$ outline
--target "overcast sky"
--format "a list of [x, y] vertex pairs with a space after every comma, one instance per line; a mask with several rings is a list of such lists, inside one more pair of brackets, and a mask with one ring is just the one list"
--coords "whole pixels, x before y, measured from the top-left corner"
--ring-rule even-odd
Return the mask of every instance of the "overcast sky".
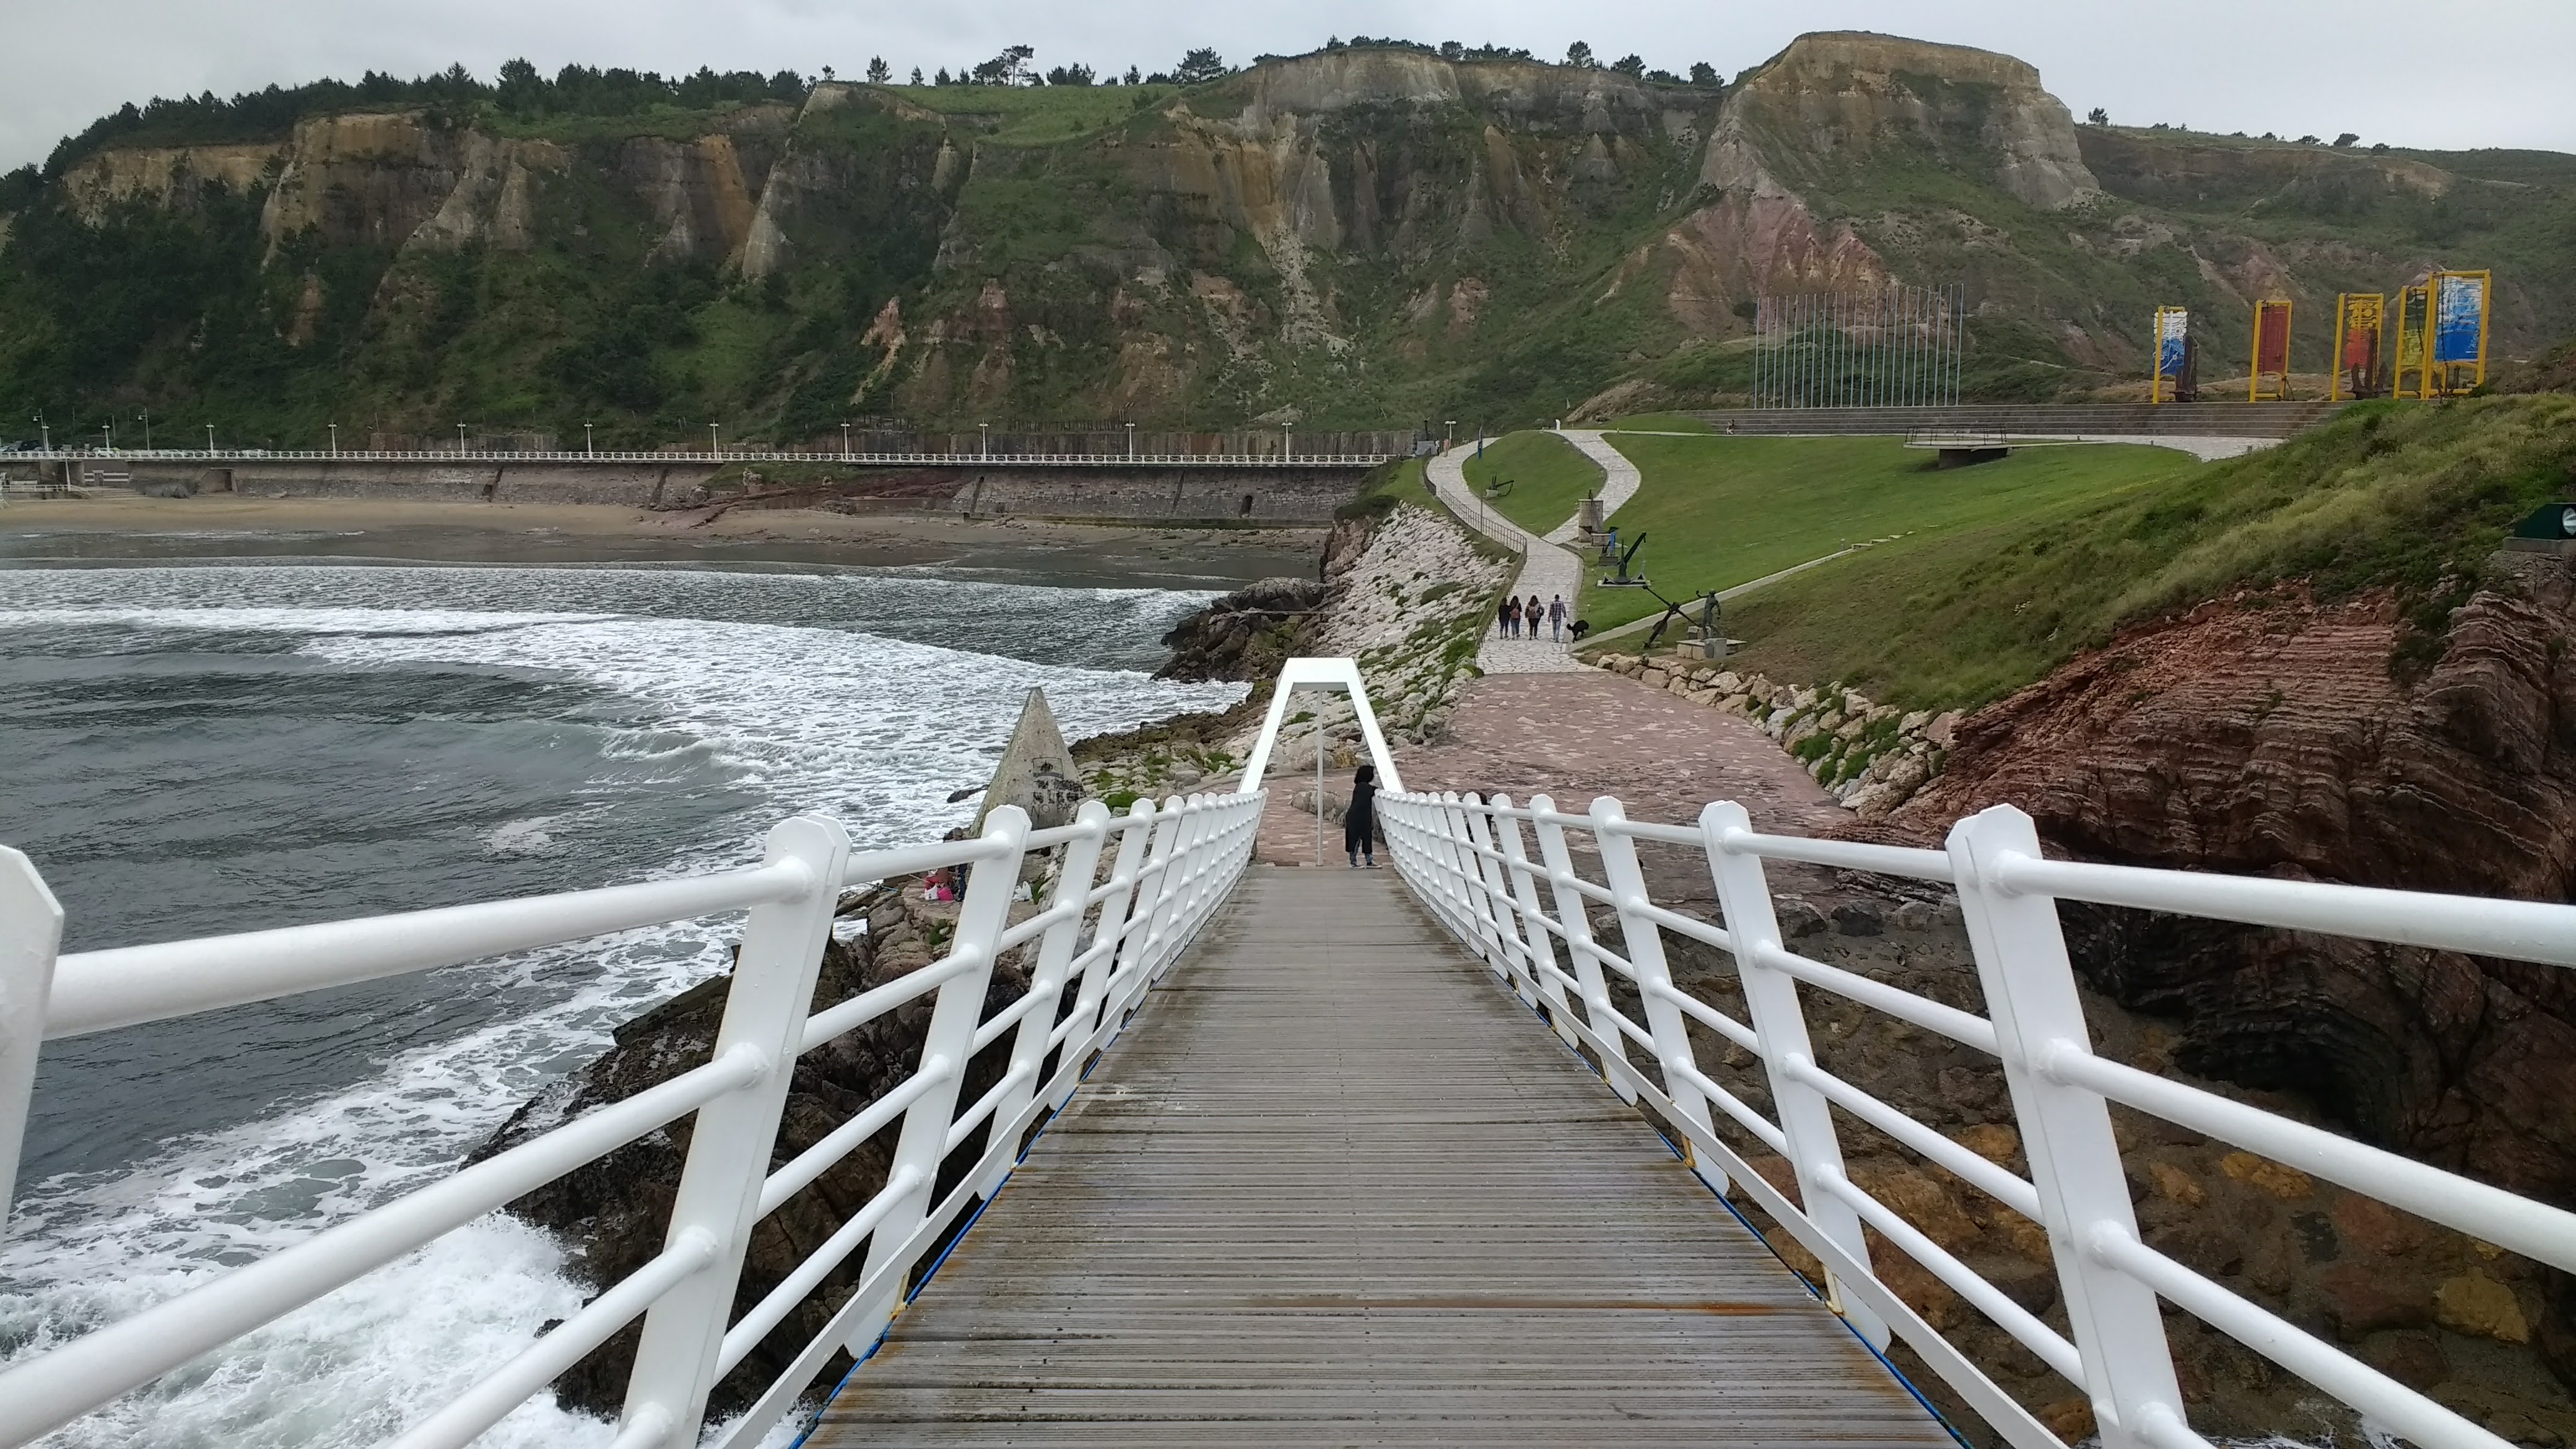
[[1210, 45], [1238, 64], [1261, 52], [1295, 53], [1353, 33], [1519, 46], [1553, 59], [1580, 38], [1606, 61], [1632, 52], [1676, 73], [1703, 59], [1731, 78], [1808, 29], [1867, 29], [2000, 50], [2028, 60], [2078, 116], [2099, 105], [2120, 123], [2170, 122], [2218, 132], [2359, 133], [2364, 140], [2443, 149], [2500, 146], [2576, 150], [2576, 0], [2489, 0], [2474, 10], [2393, 0], [1906, 0], [1696, 0], [1602, 0], [1544, 5], [1521, 0], [1283, 0], [1256, 8], [1195, 0], [1099, 5], [990, 0], [974, 5], [802, 0], [458, 0], [408, 5], [365, 0], [0, 0], [0, 28], [11, 63], [0, 86], [0, 170], [43, 158], [61, 138], [128, 100], [356, 76], [370, 68], [411, 76], [459, 61], [488, 79], [504, 59], [524, 55], [548, 73], [568, 62], [685, 73], [696, 68], [858, 72], [877, 54], [903, 72], [967, 65], [1016, 42], [1035, 46], [1041, 67], [1082, 61], [1102, 70], [1169, 68], [1187, 46]]

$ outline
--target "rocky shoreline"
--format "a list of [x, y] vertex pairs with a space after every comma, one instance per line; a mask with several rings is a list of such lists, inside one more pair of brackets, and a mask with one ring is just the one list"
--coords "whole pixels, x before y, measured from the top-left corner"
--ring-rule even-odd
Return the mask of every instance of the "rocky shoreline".
[[[1327, 538], [1318, 580], [1268, 580], [1218, 599], [1164, 637], [1175, 655], [1159, 677], [1250, 682], [1253, 691], [1231, 709], [1169, 719], [1132, 730], [1078, 741], [1072, 747], [1090, 785], [1115, 805], [1142, 794], [1185, 790], [1238, 771], [1256, 739], [1279, 664], [1292, 655], [1356, 658], [1388, 741], [1419, 743], [1444, 737], [1460, 685], [1479, 674], [1474, 657], [1496, 593], [1510, 580], [1510, 565], [1485, 554], [1447, 514], [1404, 502], [1383, 513], [1341, 520]], [[1354, 712], [1346, 695], [1317, 694], [1285, 721], [1270, 766], [1278, 770], [1311, 768], [1320, 742], [1335, 769], [1361, 759]]]
[[1700, 704], [1748, 714], [1835, 798], [1862, 819], [1882, 818], [1922, 790], [1940, 771], [1962, 716], [1960, 711], [1902, 711], [1835, 682], [1816, 686], [1787, 686], [1755, 673], [1738, 673], [1713, 664], [1607, 652], [1593, 661], [1597, 666]]

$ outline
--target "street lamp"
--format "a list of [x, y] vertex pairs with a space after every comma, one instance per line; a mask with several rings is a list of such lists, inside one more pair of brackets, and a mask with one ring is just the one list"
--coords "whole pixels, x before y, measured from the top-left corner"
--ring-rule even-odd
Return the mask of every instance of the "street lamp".
[[214, 424], [209, 423], [205, 425], [207, 436], [207, 451], [210, 456], [215, 452]]
[[843, 461], [850, 461], [852, 450], [850, 437], [851, 425], [845, 420], [840, 425], [843, 438]]
[[43, 412], [40, 411], [32, 415], [32, 420], [39, 422], [42, 438], [42, 450], [50, 454], [51, 450], [49, 425]]
[[458, 453], [461, 458], [466, 453], [466, 444], [465, 440], [466, 424], [460, 421], [456, 426], [459, 438]]
[[710, 434], [710, 453], [711, 459], [720, 458], [719, 446], [717, 441], [719, 424], [711, 422], [709, 426]]
[[585, 432], [585, 458], [595, 458], [595, 448], [593, 442], [593, 424], [586, 421], [583, 425]]
[[113, 451], [113, 420], [111, 419], [102, 425], [102, 451]]
[[330, 454], [334, 458], [338, 457], [337, 436], [337, 425], [335, 421], [327, 424], [330, 436], [329, 448]]
[[981, 452], [984, 457], [990, 457], [989, 438], [989, 424], [979, 422], [978, 426], [981, 439]]
[[1456, 425], [1456, 420], [1445, 420], [1444, 425], [1447, 431], [1444, 443], [1444, 451], [1454, 450], [1454, 432]]
[[152, 448], [148, 409], [138, 412], [138, 419], [144, 424], [145, 438], [145, 452], [151, 452]]
[[1129, 459], [1131, 463], [1135, 458], [1136, 454], [1135, 431], [1137, 425], [1132, 421], [1125, 424], [1128, 444], [1127, 450]]

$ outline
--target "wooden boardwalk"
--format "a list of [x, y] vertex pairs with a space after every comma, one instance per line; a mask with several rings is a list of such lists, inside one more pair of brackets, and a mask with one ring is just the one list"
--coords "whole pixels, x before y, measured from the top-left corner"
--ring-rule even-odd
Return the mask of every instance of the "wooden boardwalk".
[[849, 1378], [809, 1441], [813, 1445], [1668, 1443], [1948, 1446], [1955, 1441], [1676, 1159], [1649, 1127], [1428, 921], [1391, 873], [1257, 867], [868, 1362]]

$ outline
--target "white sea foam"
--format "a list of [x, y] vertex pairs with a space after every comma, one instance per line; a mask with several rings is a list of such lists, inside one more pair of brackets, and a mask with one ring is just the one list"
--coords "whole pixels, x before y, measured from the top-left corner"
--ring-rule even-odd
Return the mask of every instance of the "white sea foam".
[[[670, 862], [673, 870], [742, 862], [769, 821], [805, 809], [841, 817], [862, 846], [926, 840], [964, 817], [946, 796], [984, 773], [1029, 686], [1043, 686], [1070, 736], [1231, 701], [1241, 687], [1176, 685], [1127, 671], [1076, 669], [814, 626], [599, 612], [601, 577], [667, 581], [671, 576], [504, 570], [197, 569], [0, 575], [0, 631], [79, 626], [214, 630], [284, 637], [301, 653], [355, 669], [428, 663], [559, 672], [611, 689], [645, 709], [625, 751], [645, 759], [704, 748], [768, 800]], [[679, 925], [447, 972], [457, 992], [526, 1003], [493, 1023], [397, 1054], [366, 1084], [250, 1125], [175, 1144], [135, 1170], [35, 1185], [0, 1258], [0, 1338], [13, 1361], [135, 1311], [442, 1175], [540, 1086], [598, 1051], [610, 1027], [720, 967], [733, 922]], [[57, 1446], [338, 1446], [376, 1442], [493, 1370], [582, 1301], [551, 1238], [498, 1216], [472, 1225], [48, 1438]], [[902, 587], [941, 610], [961, 607], [948, 588], [1086, 628], [1150, 625], [1188, 602], [1136, 591], [1026, 590], [905, 580]], [[539, 1399], [483, 1443], [554, 1447], [605, 1443], [607, 1428]], [[552, 849], [551, 815], [507, 822], [485, 837], [495, 853]], [[721, 596], [779, 588], [777, 576], [709, 575], [688, 585]], [[811, 619], [829, 589], [767, 614]], [[889, 607], [882, 580], [860, 580], [880, 615]]]

